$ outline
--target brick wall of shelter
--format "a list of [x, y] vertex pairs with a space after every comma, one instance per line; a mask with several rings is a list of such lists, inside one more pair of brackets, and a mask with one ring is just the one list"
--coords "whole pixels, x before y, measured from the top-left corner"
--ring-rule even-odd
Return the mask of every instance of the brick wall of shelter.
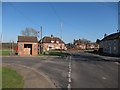
[[[32, 44], [32, 55], [38, 55], [38, 43], [26, 42], [18, 42], [18, 55], [25, 55], [24, 46], [24, 44]], [[21, 48], [22, 46], [22, 50], [20, 50], [20, 44], [22, 44]], [[36, 50], [34, 50], [34, 46], [36, 43]]]

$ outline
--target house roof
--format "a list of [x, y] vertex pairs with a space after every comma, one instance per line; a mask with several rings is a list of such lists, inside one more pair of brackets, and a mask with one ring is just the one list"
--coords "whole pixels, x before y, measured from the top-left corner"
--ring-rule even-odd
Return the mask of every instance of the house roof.
[[116, 33], [109, 35], [101, 40], [102, 41], [111, 40], [120, 38], [120, 32]]
[[[54, 41], [55, 44], [57, 40], [58, 41], [59, 41], [60, 44], [61, 42], [65, 44], [60, 38], [56, 37], [49, 37], [45, 36], [42, 40], [42, 43], [51, 43], [51, 41]], [[38, 41], [41, 42], [41, 40]]]
[[33, 36], [18, 36], [18, 42], [38, 42], [37, 37]]
[[76, 45], [81, 45], [81, 41], [79, 40], [74, 40], [74, 46], [76, 42], [78, 44]]

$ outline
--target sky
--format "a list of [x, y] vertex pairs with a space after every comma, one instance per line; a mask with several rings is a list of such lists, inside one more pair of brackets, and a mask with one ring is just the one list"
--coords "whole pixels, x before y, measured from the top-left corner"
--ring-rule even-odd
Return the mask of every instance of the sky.
[[[2, 5], [2, 42], [9, 42], [10, 40], [14, 40], [14, 42], [17, 42], [18, 38], [18, 35], [22, 35], [21, 32], [21, 30], [25, 30], [25, 28], [33, 28], [39, 31], [40, 31], [40, 27], [42, 26], [43, 30], [43, 37], [46, 36], [51, 36], [52, 33], [54, 37], [61, 37], [61, 19], [62, 21], [62, 38], [65, 43], [72, 43], [73, 41], [73, 39], [80, 39], [84, 38], [94, 42], [97, 40], [95, 39], [102, 39], [105, 33], [108, 34], [116, 33], [118, 28], [118, 3], [116, 2], [3, 2]], [[37, 39], [40, 40], [40, 37]]]

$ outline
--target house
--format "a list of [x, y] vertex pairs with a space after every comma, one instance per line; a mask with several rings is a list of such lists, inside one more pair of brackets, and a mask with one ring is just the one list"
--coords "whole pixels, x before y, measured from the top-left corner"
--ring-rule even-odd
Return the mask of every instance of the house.
[[100, 48], [101, 48], [103, 53], [111, 54], [115, 55], [120, 56], [120, 32], [116, 32], [118, 33], [114, 33], [110, 35], [105, 34], [104, 37], [99, 44]]
[[37, 37], [31, 36], [18, 36], [18, 42], [17, 40], [18, 44], [18, 55], [38, 55], [38, 42]]
[[95, 43], [93, 43], [89, 41], [86, 42], [88, 43], [86, 43], [79, 39], [80, 40], [75, 40], [75, 38], [73, 43], [75, 46], [75, 48], [82, 49], [86, 49], [99, 48], [99, 47], [100, 46]]
[[74, 39], [73, 45], [75, 45], [75, 48], [85, 49], [86, 47], [87, 46], [83, 43], [82, 43], [80, 39], [78, 40], [76, 40]]
[[[61, 39], [57, 37], [53, 37], [53, 35], [50, 36], [52, 37], [46, 37], [48, 36], [43, 37], [39, 42], [41, 46], [42, 43], [43, 47], [43, 52], [46, 51], [55, 50], [66, 49], [65, 44]], [[62, 45], [62, 46], [61, 47], [61, 45]]]

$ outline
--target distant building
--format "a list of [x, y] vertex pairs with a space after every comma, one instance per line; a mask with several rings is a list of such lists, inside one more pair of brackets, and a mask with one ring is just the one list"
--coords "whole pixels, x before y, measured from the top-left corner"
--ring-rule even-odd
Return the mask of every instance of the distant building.
[[82, 49], [86, 49], [99, 48], [99, 45], [95, 43], [93, 43], [89, 41], [86, 43], [79, 39], [80, 40], [75, 40], [75, 38], [73, 43], [75, 46], [75, 48]]
[[31, 36], [18, 36], [18, 55], [38, 55], [38, 42], [37, 37]]
[[105, 53], [111, 54], [118, 55], [120, 56], [120, 32], [118, 32], [107, 36], [105, 33], [104, 37], [99, 44], [100, 48], [104, 49], [102, 51]]
[[[50, 50], [60, 50], [60, 49], [66, 49], [65, 44], [60, 38], [57, 37], [53, 37], [53, 35], [51, 35], [51, 37], [47, 37], [47, 36], [43, 37], [43, 39], [39, 41], [40, 45], [42, 44], [43, 45], [43, 53], [44, 51], [50, 51]], [[62, 45], [62, 46], [61, 45]], [[62, 47], [62, 48], [61, 48]]]
[[82, 43], [80, 39], [78, 40], [76, 40], [74, 39], [73, 45], [75, 45], [75, 48], [85, 49], [86, 47], [87, 46], [83, 43]]

